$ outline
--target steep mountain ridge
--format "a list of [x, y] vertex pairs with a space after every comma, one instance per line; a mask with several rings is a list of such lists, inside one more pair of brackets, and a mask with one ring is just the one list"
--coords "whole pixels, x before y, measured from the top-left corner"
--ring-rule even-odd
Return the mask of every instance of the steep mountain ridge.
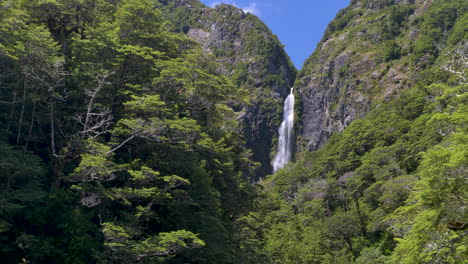
[[463, 263], [466, 257], [468, 211], [466, 205], [467, 197], [468, 151], [468, 2], [460, 0], [439, 0], [429, 1], [357, 0], [341, 11], [329, 25], [322, 40], [299, 74], [295, 86], [299, 98], [296, 113], [300, 120], [296, 123], [299, 133], [297, 160], [263, 181], [255, 210], [239, 220], [245, 227], [241, 232], [244, 263], [277, 263], [285, 264], [308, 263], [404, 264]]
[[[446, 1], [421, 0], [417, 1], [380, 1], [366, 0], [364, 1], [352, 1], [348, 7], [340, 11], [328, 27], [322, 40], [311, 57], [307, 59], [302, 70], [298, 75], [296, 86], [302, 98], [302, 121], [300, 125], [302, 131], [298, 143], [300, 150], [315, 150], [321, 147], [333, 133], [341, 131], [354, 120], [362, 117], [382, 102], [394, 99], [404, 90], [412, 86], [422, 77], [419, 73], [431, 66], [442, 51], [438, 50], [436, 46], [444, 46], [455, 41], [447, 39], [447, 35], [455, 25], [455, 20], [466, 14], [464, 8], [456, 8], [456, 2], [463, 6], [460, 1], [454, 1], [454, 7], [448, 10], [433, 11], [428, 15], [426, 11], [431, 4], [436, 6]], [[439, 17], [441, 21], [431, 21], [430, 15]], [[430, 24], [430, 28], [422, 28], [423, 23], [426, 27]]]
[[[40, 1], [18, 0], [0, 2], [0, 249], [0, 258], [7, 263], [150, 263], [283, 264], [314, 263], [399, 264], [464, 263], [468, 241], [467, 179], [468, 171], [468, 3], [464, 0], [355, 0], [331, 22], [317, 51], [310, 57], [295, 83], [300, 148], [295, 162], [260, 181], [256, 180], [271, 172], [270, 163], [284, 98], [295, 79], [295, 70], [277, 39], [258, 18], [228, 4], [209, 9], [197, 0], [56, 0]], [[253, 157], [263, 165], [258, 169], [245, 145], [254, 150]]]
[[198, 42], [206, 52], [214, 56], [216, 61], [223, 67], [218, 70], [232, 79], [239, 88], [246, 90], [251, 105], [241, 105], [234, 103], [233, 107], [242, 112], [239, 117], [247, 143], [247, 148], [251, 149], [253, 153], [252, 159], [260, 163], [260, 167], [257, 171], [257, 176], [262, 177], [272, 172], [271, 161], [275, 144], [274, 139], [278, 137], [277, 131], [281, 121], [282, 105], [295, 81], [296, 71], [279, 40], [259, 18], [234, 6], [226, 4], [221, 4], [213, 8], [206, 7], [197, 1], [160, 1], [167, 17], [173, 25], [173, 30], [186, 33], [190, 37]]

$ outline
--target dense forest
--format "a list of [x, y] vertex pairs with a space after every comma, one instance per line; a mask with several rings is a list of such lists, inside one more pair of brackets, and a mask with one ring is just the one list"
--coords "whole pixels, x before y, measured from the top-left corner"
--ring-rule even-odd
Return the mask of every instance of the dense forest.
[[249, 184], [255, 164], [251, 162], [242, 137], [237, 130], [236, 113], [227, 105], [245, 103], [246, 92], [235, 87], [231, 81], [217, 72], [218, 66], [210, 56], [204, 54], [196, 43], [183, 35], [170, 32], [161, 12], [149, 0], [107, 1], [14, 1], [2, 2], [0, 14], [2, 20], [1, 33], [1, 169], [1, 259], [13, 263], [82, 263], [202, 263], [207, 262], [232, 263], [239, 242], [234, 231], [233, 220], [250, 209], [254, 186]]
[[[214, 263], [263, 264], [330, 263], [468, 263], [468, 90], [468, 3], [462, 0], [406, 1], [380, 0], [353, 0], [329, 25], [321, 41], [298, 75], [278, 40], [258, 18], [226, 4], [211, 9], [194, 0], [2, 0], [0, 6], [0, 257], [1, 263]], [[276, 149], [282, 102], [294, 84], [296, 97], [296, 141], [294, 162], [272, 175], [270, 161]]]

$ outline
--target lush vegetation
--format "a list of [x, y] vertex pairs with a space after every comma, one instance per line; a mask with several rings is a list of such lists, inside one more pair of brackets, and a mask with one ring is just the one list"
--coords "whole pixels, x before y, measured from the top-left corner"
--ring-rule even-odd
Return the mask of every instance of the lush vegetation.
[[[341, 11], [329, 26], [322, 42], [299, 74], [301, 79], [324, 67], [316, 64], [330, 56], [332, 60], [347, 53], [350, 61], [341, 67], [338, 72], [339, 80], [353, 87], [351, 93], [358, 91], [371, 97], [375, 108], [363, 118], [352, 122], [343, 132], [332, 135], [325, 146], [316, 151], [297, 153], [297, 162], [269, 177], [264, 181], [256, 203], [257, 209], [241, 219], [243, 243], [242, 248], [249, 256], [243, 263], [465, 263], [467, 254], [467, 219], [468, 131], [467, 62], [466, 1], [434, 1], [421, 13], [419, 4], [396, 4], [392, 1], [351, 1], [353, 5]], [[385, 73], [380, 76], [352, 64], [370, 60], [368, 54], [373, 54], [375, 65], [371, 70], [376, 72], [405, 67], [404, 85], [399, 93], [384, 100], [377, 94], [387, 90], [382, 84], [395, 85], [380, 79]], [[334, 98], [331, 111], [340, 110], [336, 105], [343, 98]], [[328, 77], [316, 73], [313, 77], [322, 81]], [[366, 89], [361, 86], [368, 80], [371, 85]], [[420, 33], [411, 35], [419, 29]]]
[[[436, 0], [419, 16], [414, 16], [418, 3], [395, 5], [395, 1], [352, 1], [352, 5], [360, 2], [360, 9], [344, 9], [330, 25], [323, 40], [338, 39], [342, 35], [356, 35], [366, 29], [357, 42], [336, 42], [330, 56], [335, 56], [350, 48], [355, 56], [368, 52], [387, 70], [397, 64], [408, 68], [406, 89], [389, 100], [375, 100], [367, 116], [351, 123], [345, 130], [330, 137], [327, 144], [317, 151], [297, 153], [297, 161], [256, 185], [258, 164], [252, 161], [236, 110], [251, 114], [247, 121], [261, 119], [251, 128], [262, 134], [279, 122], [280, 101], [270, 95], [291, 84], [295, 72], [277, 39], [256, 17], [226, 5], [210, 11], [197, 1], [105, 0], [16, 0], [0, 2], [0, 258], [5, 263], [256, 263], [465, 263], [467, 254], [468, 96], [466, 59], [467, 47], [467, 3], [461, 0]], [[241, 45], [225, 42], [211, 55], [183, 34], [193, 28], [204, 29], [213, 23], [225, 26], [227, 39], [240, 41]], [[338, 76], [351, 82], [364, 76], [347, 64], [340, 68]], [[375, 79], [371, 90], [355, 81], [349, 86], [372, 95], [378, 88]], [[422, 29], [410, 44], [407, 31]], [[257, 143], [269, 152], [271, 139]], [[240, 24], [249, 26], [246, 34], [240, 34]], [[319, 55], [313, 55], [308, 63], [312, 65]], [[332, 111], [339, 109], [337, 97]], [[302, 76], [313, 70], [306, 66]], [[299, 106], [305, 98], [298, 98]]]
[[173, 31], [203, 36], [199, 41], [205, 50], [212, 53], [221, 66], [220, 70], [228, 77], [242, 90], [248, 91], [249, 106], [234, 103], [229, 106], [244, 113], [240, 121], [247, 143], [247, 147], [252, 148], [252, 159], [260, 164], [256, 171], [257, 178], [264, 177], [272, 172], [271, 159], [274, 155], [271, 150], [277, 149], [274, 140], [277, 136], [277, 128], [281, 122], [283, 103], [295, 81], [296, 71], [278, 38], [271, 31], [259, 18], [231, 5], [221, 3], [214, 8], [209, 8], [202, 6], [196, 1], [167, 1], [159, 0], [164, 16], [171, 22]]
[[11, 263], [234, 263], [239, 240], [235, 235], [234, 220], [248, 210], [253, 193], [250, 182], [254, 168], [237, 128], [236, 113], [226, 105], [233, 103], [243, 104], [243, 92], [218, 72], [219, 66], [194, 43], [183, 35], [170, 32], [155, 3], [148, 0], [128, 1], [93, 1], [68, 0], [64, 1], [3, 1], [0, 5], [0, 51], [1, 69], [0, 120], [1, 151], [0, 174], [0, 260]]
[[263, 262], [253, 258], [249, 263], [434, 263], [462, 263], [466, 253], [466, 220], [468, 213], [465, 207], [467, 188], [465, 184], [468, 166], [467, 140], [468, 140], [467, 85], [450, 87], [443, 84], [434, 84], [427, 87], [415, 88], [404, 93], [399, 99], [381, 106], [363, 119], [353, 122], [344, 132], [334, 135], [322, 149], [307, 154], [297, 163], [282, 170], [264, 182], [264, 189], [258, 201], [258, 210], [240, 220], [246, 223], [244, 231], [245, 239], [256, 246], [246, 245], [250, 250], [256, 247], [263, 257]]

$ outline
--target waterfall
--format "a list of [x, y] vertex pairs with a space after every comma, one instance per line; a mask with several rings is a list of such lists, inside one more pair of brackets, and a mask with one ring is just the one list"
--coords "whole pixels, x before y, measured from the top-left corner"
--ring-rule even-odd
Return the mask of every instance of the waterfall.
[[295, 88], [291, 88], [291, 92], [286, 99], [284, 104], [283, 115], [283, 120], [278, 131], [279, 135], [278, 149], [272, 163], [273, 167], [273, 171], [275, 172], [281, 169], [289, 162], [290, 162], [292, 157], [293, 139], [294, 107], [295, 97], [294, 99], [293, 90]]

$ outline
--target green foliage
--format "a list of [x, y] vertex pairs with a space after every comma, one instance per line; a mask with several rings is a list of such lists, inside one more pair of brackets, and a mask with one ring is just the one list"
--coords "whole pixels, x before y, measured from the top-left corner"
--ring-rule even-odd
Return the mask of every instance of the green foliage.
[[86, 145], [86, 152], [81, 155], [81, 161], [79, 165], [74, 172], [70, 177], [73, 181], [87, 182], [98, 181], [105, 181], [112, 180], [116, 177], [114, 173], [117, 169], [116, 166], [113, 162], [109, 160], [108, 152], [110, 151], [110, 147], [107, 146], [94, 141], [95, 140], [89, 140], [85, 143]]
[[414, 54], [418, 59], [425, 54], [436, 56], [438, 52], [436, 45], [444, 45], [443, 37], [449, 34], [453, 29], [456, 19], [466, 14], [468, 7], [465, 1], [455, 0], [457, 1], [448, 1], [447, 0], [434, 2], [430, 9], [423, 16], [420, 27], [422, 32], [415, 44], [414, 49]]
[[[419, 169], [420, 178], [416, 184], [416, 189], [404, 206], [399, 208], [396, 215], [390, 216], [391, 221], [395, 221], [394, 232], [401, 232], [402, 227], [406, 230], [395, 251], [392, 260], [405, 263], [425, 263], [431, 261], [437, 261], [449, 263], [461, 262], [466, 251], [466, 239], [463, 224], [468, 214], [463, 205], [466, 200], [467, 189], [465, 183], [468, 163], [466, 150], [467, 140], [466, 128], [467, 120], [454, 119], [452, 123], [447, 122], [452, 129], [442, 144], [436, 146], [425, 153]], [[466, 105], [463, 98], [460, 102], [449, 94], [464, 92], [466, 88], [459, 87], [454, 89], [450, 89], [436, 99], [436, 102], [441, 102], [448, 96], [452, 106], [456, 106], [449, 115], [461, 114], [466, 117]], [[438, 113], [432, 117], [438, 119]], [[454, 100], [461, 104], [453, 104]], [[445, 134], [445, 130], [438, 132]], [[433, 119], [427, 123], [431, 124]]]
[[348, 26], [349, 22], [350, 22], [363, 14], [363, 10], [356, 10], [348, 8], [345, 9], [341, 10], [340, 10], [333, 21], [329, 24], [324, 35], [322, 39], [326, 39], [331, 35], [335, 33], [339, 32]]
[[111, 260], [125, 263], [130, 262], [136, 262], [153, 263], [165, 257], [169, 257], [183, 250], [198, 248], [203, 246], [206, 244], [194, 234], [188, 231], [182, 230], [166, 233], [161, 233], [157, 236], [148, 237], [141, 241], [137, 241], [133, 240], [131, 235], [128, 234], [129, 230], [121, 226], [111, 223], [104, 223], [102, 231], [105, 237], [105, 246], [110, 249]]
[[6, 89], [0, 96], [0, 139], [13, 145], [1, 143], [1, 161], [0, 219], [1, 258], [10, 263], [26, 262], [37, 263], [213, 263], [232, 263], [238, 242], [234, 237], [234, 221], [250, 209], [253, 192], [250, 182], [255, 166], [238, 131], [237, 113], [227, 105], [235, 101], [243, 105], [245, 93], [219, 73], [220, 66], [191, 40], [180, 34], [171, 32], [158, 3], [149, 0], [127, 1], [98, 1], [59, 0], [55, 1], [10, 1], [0, 3], [0, 38], [1, 83]]
[[394, 5], [389, 9], [389, 14], [381, 24], [381, 35], [384, 40], [388, 40], [393, 39], [400, 34], [402, 30], [407, 24], [405, 23], [408, 17], [412, 14], [414, 10], [414, 6], [400, 5]]
[[[241, 231], [245, 242], [245, 254], [257, 254], [246, 259], [247, 263], [460, 263], [466, 254], [466, 211], [462, 201], [466, 201], [465, 176], [466, 143], [462, 138], [466, 137], [466, 86], [460, 85], [463, 78], [447, 71], [448, 65], [462, 73], [461, 61], [454, 51], [463, 54], [464, 34], [461, 24], [465, 21], [466, 1], [432, 1], [423, 10], [417, 3], [386, 1], [353, 1], [351, 7], [340, 12], [330, 26], [316, 52], [308, 60], [297, 84], [304, 87], [313, 83], [322, 85], [328, 81], [335, 83], [324, 90], [324, 97], [349, 84], [351, 95], [356, 88], [374, 102], [373, 109], [364, 118], [352, 122], [343, 132], [332, 135], [324, 146], [317, 151], [300, 153], [298, 161], [264, 180], [255, 211], [245, 219], [246, 227]], [[332, 80], [323, 63], [332, 66], [340, 54], [348, 54], [349, 66], [335, 70], [340, 80]], [[403, 86], [386, 79], [388, 69], [407, 71]], [[396, 86], [400, 89], [392, 99], [385, 93], [385, 101], [376, 98], [369, 89], [388, 92]], [[338, 123], [333, 117], [344, 117], [342, 113], [334, 116], [327, 111], [327, 122]], [[334, 108], [345, 105], [336, 100], [327, 102]], [[369, 69], [359, 64], [370, 61], [376, 62]], [[381, 76], [369, 76], [372, 71], [382, 71]], [[362, 80], [371, 82], [371, 86], [360, 85]], [[346, 83], [340, 86], [336, 82]]]
[[383, 60], [387, 62], [393, 60], [399, 59], [401, 56], [401, 49], [396, 42], [392, 41], [386, 44], [384, 51]]
[[[236, 7], [228, 4], [220, 4], [213, 8], [202, 7], [200, 1], [185, 1], [181, 3], [173, 1], [159, 0], [164, 15], [171, 23], [170, 30], [187, 33], [202, 44], [203, 48], [213, 55], [210, 59], [219, 62], [219, 67], [215, 70], [229, 77], [237, 90], [237, 97], [226, 98], [227, 104], [235, 110], [245, 113], [240, 120], [241, 129], [246, 137], [246, 146], [252, 150], [252, 159], [260, 163], [255, 172], [257, 179], [266, 175], [271, 172], [272, 168], [270, 164], [270, 151], [273, 147], [279, 124], [283, 100], [294, 83], [296, 71], [278, 38], [271, 31], [259, 18]], [[259, 123], [253, 120], [254, 116], [260, 117], [259, 122], [265, 125], [262, 129], [265, 133], [261, 132], [253, 126]], [[175, 76], [186, 73], [173, 71], [172, 67], [168, 72]], [[248, 113], [256, 113], [252, 115]]]
[[[272, 124], [279, 122], [280, 103], [271, 97], [273, 87], [286, 87], [294, 77], [294, 71], [277, 38], [254, 16], [225, 5], [216, 10], [203, 11], [198, 1], [185, 1], [188, 5], [178, 6], [175, 1], [128, 0], [124, 1], [51, 0], [47, 1], [3, 1], [0, 5], [0, 83], [2, 88], [0, 106], [0, 258], [8, 263], [398, 263], [461, 263], [466, 252], [466, 235], [467, 115], [467, 87], [437, 84], [414, 87], [401, 94], [398, 99], [383, 103], [363, 119], [355, 121], [343, 132], [332, 136], [323, 149], [302, 155], [298, 161], [265, 180], [261, 186], [252, 185], [256, 164], [250, 160], [251, 153], [244, 148], [245, 141], [239, 132], [236, 110], [244, 109], [263, 116]], [[385, 41], [383, 60], [391, 64], [413, 49], [415, 59], [439, 55], [435, 44], [447, 44], [449, 50], [456, 49], [464, 39], [466, 3], [458, 1], [433, 1], [426, 15], [408, 25], [414, 5], [392, 5], [394, 1], [380, 1], [378, 7], [385, 7], [388, 15], [376, 12], [374, 19], [382, 18], [382, 28], [369, 28]], [[211, 57], [183, 35], [169, 31], [186, 32], [195, 24], [203, 29], [202, 15], [206, 11], [216, 23], [224, 24], [226, 34], [242, 43], [236, 51], [233, 45], [221, 46]], [[355, 26], [354, 21], [376, 6], [376, 1], [362, 1], [363, 9], [341, 11], [328, 29], [324, 39]], [[422, 29], [413, 48], [401, 42], [402, 29], [416, 25]], [[456, 79], [428, 68], [418, 79], [421, 84]], [[241, 36], [237, 25], [248, 22], [251, 28]], [[438, 58], [442, 64], [451, 58], [444, 54]], [[339, 74], [344, 78], [351, 67], [346, 66]], [[246, 58], [232, 60], [238, 52]], [[214, 60], [230, 61], [222, 66]], [[255, 90], [247, 99], [247, 90]], [[164, 17], [172, 20], [169, 26]]]
[[263, 183], [264, 188], [255, 216], [260, 223], [249, 224], [250, 229], [242, 230], [249, 244], [259, 248], [257, 256], [262, 259], [256, 263], [361, 263], [428, 263], [434, 259], [446, 263], [459, 263], [466, 249], [463, 245], [466, 241], [464, 227], [467, 215], [463, 205], [467, 191], [464, 183], [467, 163], [466, 143], [466, 86], [451, 87], [441, 84], [435, 84], [422, 89], [414, 88], [402, 93], [399, 98], [383, 105], [372, 111], [363, 119], [354, 121], [341, 133], [332, 136], [329, 141], [322, 149], [307, 154], [295, 164], [281, 170]]
[[45, 197], [45, 193], [41, 186], [44, 180], [44, 171], [40, 164], [39, 158], [31, 153], [16, 149], [11, 146], [2, 143], [0, 146], [0, 153], [2, 157], [0, 164], [1, 175], [0, 196], [0, 234], [4, 234], [15, 227], [15, 219], [21, 215], [24, 215], [28, 209], [35, 205], [39, 204]]

